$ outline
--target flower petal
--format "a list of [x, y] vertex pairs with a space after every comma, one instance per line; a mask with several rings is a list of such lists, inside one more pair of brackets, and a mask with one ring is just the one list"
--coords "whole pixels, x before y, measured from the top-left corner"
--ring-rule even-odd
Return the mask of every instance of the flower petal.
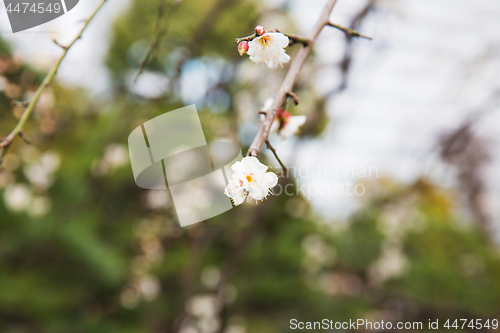
[[268, 34], [272, 39], [276, 45], [282, 48], [284, 48], [288, 46], [289, 42], [289, 38], [285, 35], [282, 33], [268, 33]]
[[240, 161], [236, 161], [231, 167], [231, 168], [235, 174], [236, 173], [239, 176], [244, 171], [244, 167]]
[[264, 103], [264, 106], [260, 109], [263, 111], [269, 111], [271, 109], [272, 103], [273, 105], [274, 99], [272, 98], [267, 98]]
[[284, 49], [289, 43], [289, 39], [281, 33], [267, 33], [254, 39], [248, 43], [249, 49], [247, 53], [250, 57], [250, 60], [256, 63], [264, 63], [269, 68], [273, 69], [289, 61], [290, 57], [286, 53]]
[[233, 200], [234, 205], [237, 206], [241, 204], [245, 201], [246, 197], [245, 195], [240, 195], [242, 196], [236, 196], [232, 198]]
[[265, 179], [267, 183], [267, 186], [270, 188], [274, 187], [277, 183], [278, 182], [278, 178], [276, 174], [272, 172], [267, 172], [265, 175]]
[[266, 186], [258, 186], [260, 187], [255, 187], [250, 190], [249, 192], [249, 196], [254, 199], [257, 200], [261, 200], [265, 197], [266, 197], [269, 191], [269, 188]]
[[239, 184], [232, 180], [231, 179], [228, 183], [228, 184], [225, 189], [225, 194], [229, 197], [234, 198], [232, 197], [237, 196], [243, 194], [244, 190], [244, 187], [240, 186], [239, 185]]
[[270, 133], [274, 133], [277, 132], [280, 126], [279, 121], [275, 120], [274, 120], [272, 124], [270, 129]]
[[257, 166], [261, 165], [265, 167], [266, 170], [267, 168], [267, 167], [261, 164], [257, 158], [252, 156], [248, 156], [244, 158], [243, 158], [242, 162], [244, 169], [245, 174], [251, 174], [254, 172], [254, 168]]
[[283, 140], [287, 139], [287, 138], [292, 136], [298, 131], [299, 127], [303, 125], [306, 121], [307, 117], [305, 115], [301, 115], [299, 116], [295, 116], [291, 117], [286, 125], [281, 129], [279, 133]]

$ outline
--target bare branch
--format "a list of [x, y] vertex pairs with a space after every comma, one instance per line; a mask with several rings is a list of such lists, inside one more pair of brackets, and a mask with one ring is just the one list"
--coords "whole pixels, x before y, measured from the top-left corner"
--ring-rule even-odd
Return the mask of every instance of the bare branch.
[[330, 22], [326, 25], [333, 27], [342, 31], [348, 36], [351, 37], [358, 37], [365, 38], [371, 40], [372, 40], [372, 37], [367, 36], [360, 33], [354, 30], [337, 24]]
[[267, 113], [264, 121], [261, 126], [248, 151], [246, 156], [258, 156], [259, 153], [263, 145], [268, 139], [270, 128], [276, 116], [277, 111], [282, 107], [288, 95], [288, 93], [292, 91], [301, 69], [305, 62], [312, 48], [314, 42], [321, 31], [329, 22], [329, 16], [337, 0], [329, 0], [323, 9], [320, 17], [307, 38], [311, 42], [304, 46], [300, 49], [292, 62], [289, 70], [278, 92], [274, 98], [273, 103], [270, 109]]
[[106, 0], [103, 0], [90, 17], [86, 20], [84, 25], [77, 36], [75, 38], [67, 47], [63, 47], [63, 53], [56, 63], [46, 76], [30, 100], [26, 102], [20, 102], [20, 105], [26, 107], [17, 124], [11, 132], [0, 144], [0, 160], [12, 143], [16, 136], [23, 136], [21, 133], [23, 128], [37, 103], [44, 89], [50, 85], [54, 79], [59, 68], [68, 51], [73, 45], [80, 38], [90, 22], [106, 2]]
[[254, 32], [254, 34], [244, 37], [238, 38], [235, 39], [235, 43], [238, 44], [243, 41], [250, 41], [257, 37], [257, 36]]
[[68, 47], [61, 45], [59, 42], [58, 43], [56, 39], [53, 39], [53, 42], [58, 46], [64, 50], [66, 50]]
[[[308, 135], [322, 130], [322, 120], [326, 118], [325, 107], [327, 100], [333, 96], [342, 92], [347, 87], [350, 75], [352, 56], [354, 50], [353, 39], [347, 35], [346, 38], [343, 57], [340, 63], [340, 67], [342, 74], [340, 84], [331, 90], [321, 98], [315, 102], [315, 104], [308, 113], [307, 123], [301, 128], [301, 135]], [[359, 27], [368, 14], [374, 7], [375, 0], [369, 0], [365, 5], [352, 19], [348, 25], [349, 26], [354, 28]]]
[[295, 105], [298, 105], [300, 101], [299, 97], [294, 93], [290, 91], [288, 93], [287, 91], [287, 96], [292, 98], [294, 102]]
[[288, 170], [286, 166], [284, 164], [280, 159], [277, 154], [276, 150], [274, 148], [270, 143], [269, 140], [266, 140], [267, 149], [271, 150], [277, 160], [282, 168], [285, 175], [289, 174], [288, 173]]
[[307, 45], [311, 42], [309, 39], [293, 34], [284, 33], [280, 31], [277, 29], [275, 29], [276, 32], [280, 32], [282, 33], [289, 38], [290, 41], [288, 46], [291, 46], [295, 44], [300, 43], [304, 45], [305, 46], [309, 46]]
[[20, 138], [28, 144], [31, 144], [31, 140], [28, 139], [26, 135], [25, 135], [23, 131], [20, 131], [18, 134]]
[[12, 106], [25, 107], [29, 104], [29, 101], [23, 101], [25, 102], [14, 100], [12, 100], [11, 103]]

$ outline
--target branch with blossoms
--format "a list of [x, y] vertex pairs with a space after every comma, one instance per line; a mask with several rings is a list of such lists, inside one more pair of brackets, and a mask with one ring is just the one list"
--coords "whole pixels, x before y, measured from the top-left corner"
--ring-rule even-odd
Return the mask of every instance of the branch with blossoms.
[[[306, 61], [314, 43], [322, 29], [326, 26], [331, 26], [339, 29], [350, 36], [357, 37], [371, 38], [361, 34], [351, 29], [330, 22], [329, 17], [332, 10], [337, 0], [329, 0], [323, 9], [320, 17], [308, 36], [304, 41], [307, 41], [299, 51], [295, 57], [285, 78], [268, 111], [264, 120], [247, 153], [247, 156], [253, 156], [257, 157], [263, 145], [267, 140], [273, 123], [278, 113], [282, 108], [287, 98], [292, 97], [296, 103], [299, 100], [293, 92], [293, 88], [296, 82], [301, 69]], [[250, 60], [255, 61], [263, 62], [270, 68], [276, 68], [275, 64], [276, 60], [280, 63], [289, 62], [282, 54], [285, 53], [284, 48], [281, 54], [270, 47], [268, 39], [273, 39], [269, 35], [274, 34], [276, 39], [280, 35], [288, 39], [285, 35], [279, 32], [274, 33], [264, 33], [259, 37], [252, 38], [248, 45], [247, 52], [250, 56]], [[261, 50], [268, 51], [267, 57], [263, 56], [264, 51], [259, 54], [257, 43], [261, 44]], [[260, 28], [257, 26], [255, 35], [259, 35]], [[275, 42], [274, 48], [281, 46], [279, 42]], [[273, 56], [277, 56], [277, 59], [270, 59]], [[238, 48], [246, 48], [246, 45]]]
[[35, 107], [43, 92], [53, 81], [62, 62], [71, 47], [79, 40], [91, 21], [106, 2], [108, 0], [103, 0], [97, 8], [85, 22], [84, 25], [76, 37], [72, 40], [70, 44], [66, 46], [61, 45], [54, 39], [54, 43], [63, 49], [63, 53], [41, 83], [31, 99], [25, 102], [13, 101], [13, 105], [25, 107], [25, 109], [15, 127], [7, 137], [0, 141], [0, 164], [2, 158], [17, 136], [18, 136], [29, 144], [29, 141], [24, 134], [23, 129], [26, 123]]
[[329, 26], [336, 28], [344, 32], [349, 37], [371, 38], [356, 31], [331, 22], [329, 18], [337, 0], [329, 0], [324, 7], [318, 20], [307, 37], [303, 38], [295, 35], [285, 34], [277, 30], [266, 32], [263, 26], [258, 25], [255, 29], [255, 33], [245, 37], [234, 39], [238, 46], [238, 51], [240, 55], [248, 54], [250, 60], [256, 63], [265, 65], [272, 70], [281, 67], [291, 59], [284, 49], [291, 44], [299, 43], [303, 45], [293, 60], [282, 84], [276, 95], [260, 113], [263, 117], [261, 126], [249, 148], [246, 156], [242, 162], [236, 162], [232, 167], [234, 174], [225, 190], [226, 195], [230, 197], [236, 206], [246, 201], [261, 200], [266, 197], [277, 183], [277, 178], [275, 174], [267, 171], [268, 167], [260, 163], [257, 158], [264, 143], [271, 150], [286, 174], [286, 168], [279, 158], [276, 151], [269, 142], [269, 134], [274, 131], [278, 132], [282, 138], [293, 135], [306, 120], [305, 116], [292, 116], [288, 111], [284, 110], [284, 105], [288, 97], [292, 98], [295, 104], [299, 104], [299, 98], [293, 91], [297, 78], [311, 51], [314, 43], [324, 27]]

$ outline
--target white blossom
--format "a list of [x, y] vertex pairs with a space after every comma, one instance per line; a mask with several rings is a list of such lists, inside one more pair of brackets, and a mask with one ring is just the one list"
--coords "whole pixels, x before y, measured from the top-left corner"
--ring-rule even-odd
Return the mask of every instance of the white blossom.
[[[286, 120], [283, 122], [282, 126], [279, 130], [279, 134], [283, 140], [284, 140], [292, 136], [296, 133], [298, 132], [300, 126], [302, 126], [306, 121], [306, 115], [292, 116], [286, 111], [284, 111], [282, 117], [282, 118]], [[288, 113], [288, 117], [286, 114], [284, 113]]]
[[286, 63], [290, 60], [290, 56], [285, 52], [284, 48], [288, 46], [289, 42], [288, 37], [281, 33], [266, 33], [261, 36], [255, 38], [248, 43], [249, 48], [247, 52], [250, 57], [250, 60], [258, 64], [261, 63], [266, 64], [268, 68], [272, 69], [276, 68], [284, 63]]
[[3, 196], [5, 203], [6, 207], [10, 210], [14, 212], [19, 212], [28, 209], [29, 206], [32, 200], [32, 193], [30, 189], [24, 184], [15, 184], [7, 187], [5, 191]]
[[278, 178], [276, 174], [272, 172], [266, 172], [268, 167], [261, 163], [254, 157], [245, 157], [241, 162], [239, 161], [235, 162], [231, 167], [234, 173], [228, 185], [225, 189], [225, 194], [232, 199], [235, 205], [239, 205], [245, 201], [245, 199], [251, 202], [251, 199], [262, 200], [270, 193], [270, 188], [274, 187], [278, 182]]

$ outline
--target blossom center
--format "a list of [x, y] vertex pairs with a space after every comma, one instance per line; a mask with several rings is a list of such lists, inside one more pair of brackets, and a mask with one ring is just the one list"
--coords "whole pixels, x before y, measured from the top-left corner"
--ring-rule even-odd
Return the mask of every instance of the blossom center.
[[246, 175], [245, 177], [248, 182], [252, 182], [253, 180], [252, 176], [250, 175]]
[[271, 42], [271, 39], [269, 35], [265, 35], [261, 36], [258, 40], [262, 45], [266, 45], [266, 44]]
[[291, 116], [291, 114], [287, 111], [282, 108], [277, 112], [276, 119], [279, 122], [280, 126], [279, 128], [282, 129], [285, 127], [290, 120]]

